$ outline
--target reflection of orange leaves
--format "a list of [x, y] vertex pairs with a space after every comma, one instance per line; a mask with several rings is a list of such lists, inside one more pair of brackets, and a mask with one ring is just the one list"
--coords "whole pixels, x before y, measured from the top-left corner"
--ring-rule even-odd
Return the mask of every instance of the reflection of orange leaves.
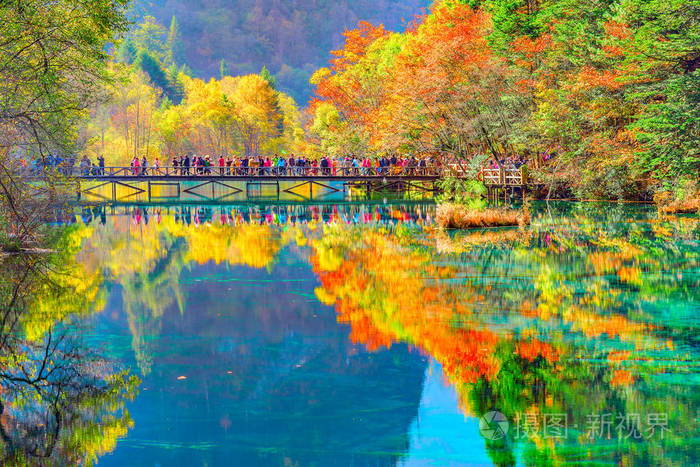
[[530, 361], [534, 361], [538, 356], [542, 356], [547, 362], [553, 363], [559, 361], [559, 356], [555, 349], [550, 344], [537, 340], [531, 340], [518, 343], [515, 351], [522, 357]]
[[629, 351], [611, 351], [608, 356], [608, 361], [612, 363], [620, 363], [620, 362], [628, 360], [630, 356], [631, 355]]
[[524, 300], [520, 306], [520, 315], [527, 317], [538, 317], [539, 313], [538, 312], [537, 306], [533, 304], [531, 300]]
[[621, 370], [615, 370], [611, 378], [610, 384], [613, 386], [628, 386], [634, 384], [634, 377], [629, 371], [620, 369]]
[[633, 265], [626, 265], [625, 263], [633, 259], [638, 253], [632, 249], [624, 249], [619, 252], [602, 251], [590, 254], [588, 259], [595, 271], [596, 275], [604, 275], [616, 272], [621, 281], [633, 284], [640, 284], [642, 277], [642, 273], [639, 268]]
[[389, 349], [394, 341], [392, 336], [383, 332], [375, 326], [369, 317], [341, 302], [337, 306], [338, 314], [338, 322], [351, 324], [351, 328], [350, 339], [354, 344], [361, 343], [371, 352], [384, 347]]
[[489, 380], [494, 379], [500, 368], [500, 363], [495, 356], [495, 348], [500, 339], [497, 335], [488, 330], [462, 330], [458, 334], [458, 338], [455, 342], [456, 345], [453, 362], [450, 358], [446, 358], [448, 369], [452, 368], [454, 362], [459, 366], [448, 373], [454, 373], [460, 376], [460, 382], [475, 382], [478, 378], [482, 376]]
[[650, 329], [650, 325], [642, 323], [635, 323], [620, 315], [602, 316], [594, 312], [586, 311], [580, 308], [572, 307], [572, 309], [565, 313], [564, 318], [571, 321], [573, 325], [571, 330], [583, 332], [587, 337], [591, 338], [600, 336], [604, 334], [611, 338], [618, 337], [622, 340], [627, 341], [638, 338], [641, 334]]
[[590, 263], [594, 268], [596, 275], [604, 275], [613, 271], [622, 264], [621, 258], [615, 253], [607, 251], [591, 253], [588, 258]]
[[[351, 338], [354, 343], [361, 342], [370, 350], [390, 346], [394, 340], [411, 343], [440, 362], [448, 379], [455, 383], [472, 383], [481, 377], [493, 379], [501, 367], [495, 352], [496, 345], [502, 338], [488, 330], [463, 329], [454, 325], [453, 316], [463, 317], [470, 315], [468, 304], [485, 298], [466, 289], [455, 295], [451, 289], [437, 285], [424, 278], [454, 277], [454, 269], [443, 266], [436, 267], [429, 261], [430, 257], [404, 248], [396, 239], [374, 232], [364, 233], [361, 242], [353, 238], [352, 249], [347, 251], [343, 262], [335, 271], [322, 271], [316, 267], [318, 259], [312, 256], [311, 262], [329, 296], [337, 296], [336, 308], [339, 322], [349, 323], [352, 327]], [[333, 243], [344, 243], [342, 238]]]
[[641, 284], [642, 273], [640, 269], [635, 267], [625, 267], [620, 268], [617, 273], [617, 274], [621, 281], [626, 282], [632, 284]]

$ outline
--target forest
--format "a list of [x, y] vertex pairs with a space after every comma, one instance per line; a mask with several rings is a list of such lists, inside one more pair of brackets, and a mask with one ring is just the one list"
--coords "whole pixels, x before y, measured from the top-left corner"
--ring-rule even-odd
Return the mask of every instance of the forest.
[[436, 1], [429, 15], [419, 17], [401, 34], [366, 23], [346, 34], [345, 48], [334, 53], [329, 67], [319, 69], [312, 78], [317, 94], [308, 111], [313, 112], [312, 138], [328, 152], [351, 146], [352, 151], [415, 151], [482, 164], [485, 156], [499, 161], [521, 155], [532, 161], [548, 161], [538, 175], [580, 198], [643, 198], [663, 189], [684, 193], [696, 191], [699, 172], [700, 65], [700, 1], [613, 0], [603, 1], [563, 0], [514, 0], [454, 1]]
[[[700, 169], [699, 132], [700, 0], [600, 0], [439, 0], [423, 11], [417, 2], [377, 2], [371, 7], [362, 2], [278, 2], [236, 3], [248, 12], [245, 21], [231, 19], [241, 13], [222, 0], [188, 3], [190, 13], [162, 18], [167, 12], [187, 10], [181, 0], [149, 5], [145, 16], [145, 3], [120, 1], [125, 23], [99, 37], [104, 47], [86, 58], [99, 64], [89, 87], [75, 86], [58, 94], [71, 105], [25, 111], [43, 101], [16, 94], [18, 101], [4, 103], [4, 123], [27, 140], [4, 148], [32, 152], [32, 144], [42, 141], [56, 153], [105, 157], [107, 165], [126, 165], [135, 157], [160, 158], [162, 164], [183, 153], [242, 156], [296, 153], [311, 157], [356, 155], [366, 157], [395, 154], [461, 164], [474, 179], [484, 163], [497, 164], [516, 158], [527, 161], [536, 180], [550, 187], [549, 194], [600, 199], [649, 199], [662, 192], [679, 199], [696, 195]], [[200, 15], [204, 12], [230, 27], [227, 34], [244, 41], [241, 31], [260, 26], [259, 39], [281, 22], [259, 18], [284, 14], [321, 28], [336, 27], [335, 35], [303, 27], [307, 42], [319, 38], [319, 47], [334, 47], [325, 66], [310, 66], [311, 99], [299, 101], [304, 92], [285, 84], [277, 58], [313, 65], [323, 55], [318, 48], [300, 44], [298, 53], [283, 49], [284, 43], [305, 44], [294, 39], [267, 38], [270, 47], [254, 57], [258, 46], [232, 44]], [[14, 82], [10, 60], [0, 73], [9, 94]], [[336, 20], [322, 21], [319, 16], [341, 8]], [[213, 41], [228, 52], [220, 53], [202, 44]], [[352, 29], [343, 29], [342, 18], [351, 21], [361, 19]], [[395, 13], [410, 10], [419, 14], [397, 19]], [[368, 22], [375, 15], [386, 18], [387, 24]], [[83, 0], [63, 0], [62, 4], [84, 4]], [[81, 74], [78, 66], [68, 73]], [[26, 61], [35, 68], [43, 64]]]
[[308, 80], [312, 73], [330, 58], [330, 51], [341, 47], [343, 42], [342, 31], [355, 27], [360, 20], [385, 24], [388, 28], [398, 30], [416, 14], [430, 5], [430, 0], [353, 0], [349, 1], [307, 0], [284, 1], [274, 0], [133, 0], [129, 14], [138, 24], [144, 16], [152, 16], [161, 24], [169, 26], [174, 18], [178, 22], [182, 41], [181, 58], [193, 71], [193, 75], [206, 80], [219, 77], [221, 59], [225, 61], [233, 75], [257, 73], [264, 65], [274, 74], [280, 90], [292, 96], [300, 103], [308, 100], [312, 90]]

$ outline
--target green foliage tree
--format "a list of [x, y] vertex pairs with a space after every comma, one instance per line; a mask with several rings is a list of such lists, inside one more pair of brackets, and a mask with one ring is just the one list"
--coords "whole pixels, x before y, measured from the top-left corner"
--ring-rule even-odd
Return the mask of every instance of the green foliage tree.
[[220, 66], [220, 79], [222, 79], [227, 76], [230, 76], [230, 71], [225, 59], [221, 59]]
[[186, 60], [185, 55], [185, 48], [180, 33], [179, 24], [175, 15], [173, 15], [168, 32], [167, 41], [166, 39], [165, 48], [166, 52], [165, 63], [169, 65], [178, 64], [184, 64]]
[[[164, 26], [157, 22], [155, 18], [151, 16], [145, 16], [131, 34], [132, 39], [136, 48], [140, 50], [145, 50], [160, 60], [166, 60], [169, 52], [166, 42], [169, 38], [168, 30]], [[177, 33], [177, 26], [174, 32]]]
[[142, 70], [148, 74], [153, 84], [163, 90], [167, 90], [169, 83], [165, 72], [160, 62], [155, 58], [145, 49], [140, 50], [135, 64]]
[[116, 61], [121, 63], [130, 64], [134, 62], [137, 56], [138, 52], [133, 42], [130, 38], [125, 38], [119, 45], [116, 51], [115, 57]]
[[276, 90], [276, 82], [275, 78], [270, 72], [266, 66], [263, 66], [261, 70], [260, 75], [268, 84], [272, 89]]
[[70, 144], [76, 123], [83, 117], [83, 110], [101, 96], [96, 90], [100, 84], [112, 78], [106, 66], [109, 59], [107, 46], [125, 32], [128, 24], [124, 12], [128, 0], [58, 0], [47, 4], [41, 0], [9, 0], [0, 3], [0, 93], [3, 97], [0, 103], [0, 148], [7, 150], [30, 145], [35, 148]]
[[[274, 103], [274, 114], [280, 116], [283, 114], [280, 103], [279, 98], [279, 93], [277, 92], [276, 81], [275, 77], [269, 71], [266, 66], [263, 66], [261, 70], [260, 75], [267, 83], [269, 87], [273, 90], [275, 94]], [[281, 118], [276, 118], [276, 125], [275, 123], [276, 135], [274, 136], [281, 136], [284, 132], [284, 120]]]

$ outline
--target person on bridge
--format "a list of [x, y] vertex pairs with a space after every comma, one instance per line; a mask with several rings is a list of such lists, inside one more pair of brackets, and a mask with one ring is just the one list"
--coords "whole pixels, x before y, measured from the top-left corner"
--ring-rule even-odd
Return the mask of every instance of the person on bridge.
[[278, 159], [278, 171], [279, 175], [286, 175], [286, 162], [283, 156]]
[[225, 172], [225, 160], [223, 156], [224, 155], [221, 155], [218, 160], [219, 170], [219, 174], [223, 176]]
[[146, 155], [144, 155], [141, 162], [142, 170], [142, 175], [147, 175], [147, 172], [148, 162], [145, 156]]
[[158, 157], [156, 156], [154, 159], [153, 168], [154, 166], [154, 175], [158, 175], [158, 172], [160, 168], [161, 164]]
[[137, 156], [134, 156], [134, 157], [131, 164], [133, 173], [134, 176], [138, 176], [140, 173], [140, 164], [139, 160]]
[[423, 157], [418, 163], [419, 170], [419, 174], [422, 175], [426, 175], [426, 161]]
[[105, 166], [105, 163], [103, 155], [100, 154], [97, 158], [98, 162], [99, 169], [99, 173], [97, 173], [101, 176], [104, 176], [105, 172], [104, 170]]
[[194, 168], [195, 166], [194, 173], [197, 175], [202, 175], [204, 172], [203, 156], [195, 155], [194, 158]]
[[209, 155], [206, 155], [204, 159], [204, 173], [209, 176], [212, 172], [211, 167], [212, 167], [212, 163], [211, 159]]
[[87, 156], [88, 155], [84, 155], [79, 165], [79, 167], [81, 175], [89, 175], [89, 171], [91, 164]]
[[296, 169], [296, 162], [295, 158], [293, 154], [291, 154], [288, 159], [289, 173], [291, 175], [295, 175]]

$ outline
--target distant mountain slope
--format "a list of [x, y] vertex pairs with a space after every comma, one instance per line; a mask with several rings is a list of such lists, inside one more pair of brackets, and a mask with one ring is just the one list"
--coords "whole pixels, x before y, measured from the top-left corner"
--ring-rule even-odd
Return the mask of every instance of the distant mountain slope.
[[136, 22], [144, 15], [153, 15], [162, 25], [169, 26], [172, 15], [176, 16], [184, 45], [187, 64], [198, 77], [220, 77], [220, 60], [224, 58], [232, 75], [257, 72], [265, 65], [275, 74], [280, 89], [293, 95], [300, 104], [304, 104], [310, 93], [308, 78], [315, 69], [326, 64], [330, 56], [329, 51], [342, 47], [342, 32], [347, 28], [351, 29], [361, 20], [383, 24], [389, 29], [398, 30], [430, 4], [429, 0], [176, 0], [135, 0], [132, 9]]

